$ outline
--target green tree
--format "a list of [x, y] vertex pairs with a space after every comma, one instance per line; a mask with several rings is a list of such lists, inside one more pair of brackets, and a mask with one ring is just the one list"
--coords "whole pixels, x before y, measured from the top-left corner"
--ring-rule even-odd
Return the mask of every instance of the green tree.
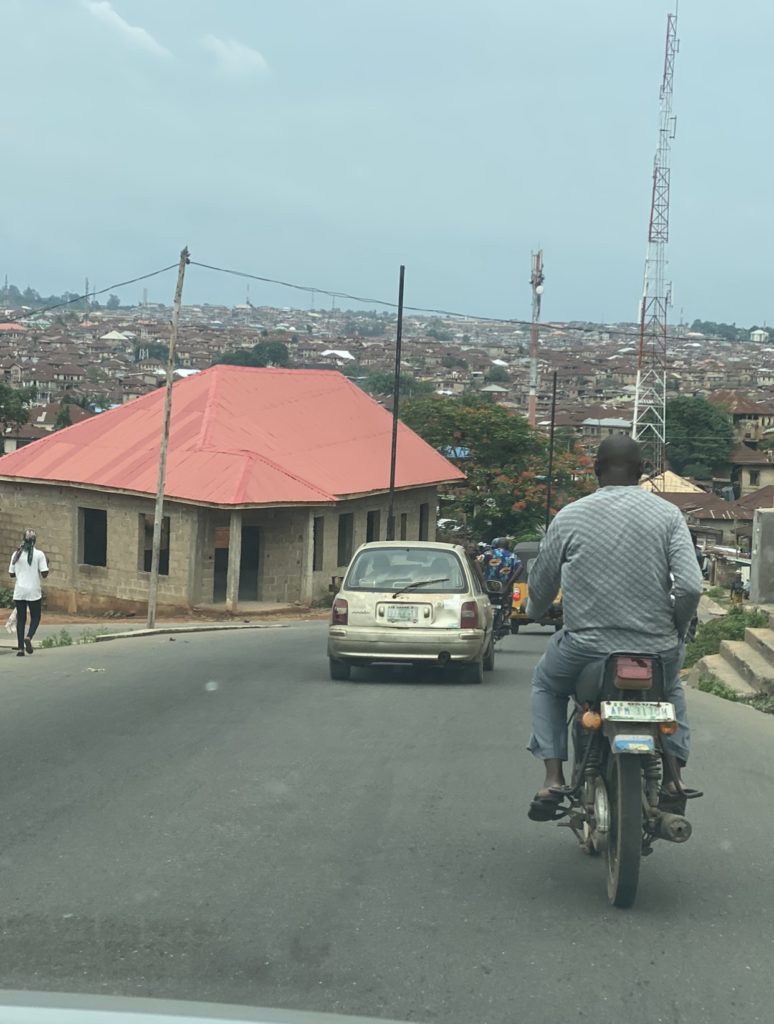
[[[467, 485], [450, 488], [443, 497], [444, 515], [464, 521], [472, 537], [489, 539], [498, 534], [520, 538], [530, 535], [544, 522], [547, 485], [548, 444], [546, 436], [530, 428], [526, 420], [476, 395], [466, 395], [459, 398], [419, 398], [405, 404], [402, 409], [403, 421], [467, 475]], [[589, 459], [574, 449], [570, 452], [556, 452], [552, 488], [554, 509], [587, 492], [590, 486]]]
[[440, 341], [449, 341], [453, 339], [453, 334], [450, 330], [438, 325], [433, 325], [425, 331], [426, 336], [433, 338]]
[[0, 381], [0, 424], [4, 430], [10, 427], [19, 428], [29, 421], [29, 406], [36, 396], [35, 388], [30, 387], [22, 388], [16, 388]]
[[214, 364], [221, 364], [251, 367], [265, 367], [270, 366], [287, 367], [290, 362], [288, 347], [281, 341], [261, 341], [251, 348], [227, 352], [216, 360]]
[[106, 393], [79, 394], [70, 392], [62, 398], [62, 405], [69, 404], [75, 405], [89, 412], [94, 412], [108, 408], [112, 403], [110, 395]]
[[728, 457], [734, 442], [734, 432], [731, 416], [724, 408], [700, 398], [676, 397], [667, 401], [666, 412], [667, 458], [671, 468], [679, 474], [686, 473], [689, 468], [701, 467], [713, 471], [721, 467]]
[[70, 403], [65, 403], [61, 405], [54, 424], [54, 432], [72, 425], [72, 419], [70, 411]]
[[442, 357], [441, 362], [442, 366], [448, 369], [468, 369], [468, 364], [464, 358], [451, 354], [449, 354]]
[[[387, 371], [375, 371], [368, 374], [363, 384], [363, 389], [373, 396], [383, 396], [392, 395], [394, 391], [394, 373]], [[409, 374], [401, 374], [401, 398], [407, 399], [423, 395], [429, 395], [434, 389], [431, 382], [421, 381]]]
[[140, 341], [135, 343], [134, 350], [135, 361], [139, 361], [141, 352], [143, 355], [147, 352], [147, 358], [160, 360], [166, 362], [168, 358], [168, 344], [161, 342]]
[[106, 302], [106, 308], [109, 310], [118, 310], [120, 307], [120, 300], [119, 296], [111, 293], [108, 298]]
[[486, 380], [490, 383], [496, 383], [500, 384], [510, 382], [510, 374], [506, 368], [498, 365], [494, 365], [486, 372]]

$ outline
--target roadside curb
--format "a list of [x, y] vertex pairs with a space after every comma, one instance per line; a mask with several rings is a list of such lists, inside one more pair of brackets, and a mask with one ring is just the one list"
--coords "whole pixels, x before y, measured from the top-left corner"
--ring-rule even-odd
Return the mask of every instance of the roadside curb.
[[279, 628], [287, 628], [289, 623], [275, 623], [204, 624], [162, 627], [151, 629], [142, 629], [118, 633], [107, 634], [98, 634], [93, 640], [98, 643], [120, 639], [139, 638], [143, 637], [205, 632]]
[[700, 602], [701, 607], [707, 614], [720, 617], [727, 614], [727, 609], [720, 605], [710, 598], [705, 595], [702, 595]]

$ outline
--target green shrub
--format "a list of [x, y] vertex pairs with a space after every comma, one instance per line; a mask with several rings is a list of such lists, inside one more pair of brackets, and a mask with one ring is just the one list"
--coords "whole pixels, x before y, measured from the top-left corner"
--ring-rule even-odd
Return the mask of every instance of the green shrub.
[[706, 591], [706, 595], [711, 598], [717, 598], [726, 596], [728, 592], [727, 589], [719, 586], [712, 586]]
[[713, 674], [709, 673], [701, 676], [698, 683], [698, 689], [730, 701], [735, 702], [739, 702], [739, 695], [733, 689], [722, 682]]
[[96, 630], [85, 629], [75, 643], [82, 645], [96, 643], [100, 636], [107, 635], [108, 631], [104, 628]]
[[724, 616], [705, 623], [699, 623], [694, 641], [688, 644], [686, 650], [685, 667], [690, 667], [707, 655], [718, 653], [722, 640], [743, 640], [746, 627], [761, 628], [768, 625], [768, 615], [761, 611], [747, 611], [735, 608]]
[[13, 593], [13, 589], [5, 588], [0, 588], [0, 607], [7, 608], [11, 608], [14, 606]]
[[774, 696], [766, 694], [757, 694], [743, 700], [748, 704], [755, 709], [768, 714], [774, 714]]
[[73, 637], [67, 630], [63, 629], [57, 634], [53, 634], [43, 639], [40, 644], [40, 648], [53, 648], [73, 645]]

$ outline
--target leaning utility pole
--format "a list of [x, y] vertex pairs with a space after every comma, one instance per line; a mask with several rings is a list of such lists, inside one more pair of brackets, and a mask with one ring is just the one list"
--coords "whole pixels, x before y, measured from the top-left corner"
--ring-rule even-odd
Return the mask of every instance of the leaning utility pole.
[[672, 113], [674, 66], [679, 46], [676, 33], [677, 15], [671, 13], [668, 17], [663, 75], [660, 93], [660, 119], [658, 145], [654, 162], [651, 191], [651, 204], [643, 292], [640, 308], [640, 338], [632, 435], [642, 446], [645, 469], [652, 480], [657, 480], [665, 470], [666, 424], [666, 379], [668, 350], [667, 313], [671, 300], [671, 286], [665, 282], [666, 246], [669, 237], [670, 171], [671, 142], [675, 135], [675, 119]]
[[544, 290], [543, 258], [542, 249], [536, 253], [532, 253], [532, 268], [531, 275], [532, 297], [532, 315], [531, 330], [528, 420], [531, 427], [535, 428], [537, 420], [538, 357], [539, 325], [542, 295]]
[[404, 300], [405, 266], [401, 265], [399, 271], [399, 284], [397, 318], [392, 419], [391, 449], [388, 511], [386, 540], [395, 540], [395, 514], [394, 510], [395, 500], [398, 437], [400, 394]]
[[147, 628], [151, 629], [155, 627], [160, 561], [160, 555], [167, 456], [171, 421], [172, 393], [175, 364], [175, 354], [185, 272], [185, 268], [189, 261], [189, 251], [185, 246], [180, 254], [177, 283], [174, 297], [166, 376], [166, 387], [157, 483], [148, 602]]

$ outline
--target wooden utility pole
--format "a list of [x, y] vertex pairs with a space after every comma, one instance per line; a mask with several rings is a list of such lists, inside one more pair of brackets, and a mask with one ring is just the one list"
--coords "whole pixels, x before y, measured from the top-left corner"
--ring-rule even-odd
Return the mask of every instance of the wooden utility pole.
[[173, 307], [166, 376], [166, 388], [163, 417], [163, 423], [157, 483], [148, 602], [147, 628], [155, 628], [160, 562], [160, 556], [167, 457], [171, 418], [172, 397], [175, 363], [175, 353], [185, 271], [185, 267], [190, 261], [188, 248], [184, 247], [181, 252]]
[[399, 414], [402, 346], [402, 337], [404, 294], [405, 266], [401, 264], [399, 272], [399, 285], [394, 380], [390, 470], [389, 497], [386, 540], [395, 540], [395, 514], [394, 510], [396, 479]]

